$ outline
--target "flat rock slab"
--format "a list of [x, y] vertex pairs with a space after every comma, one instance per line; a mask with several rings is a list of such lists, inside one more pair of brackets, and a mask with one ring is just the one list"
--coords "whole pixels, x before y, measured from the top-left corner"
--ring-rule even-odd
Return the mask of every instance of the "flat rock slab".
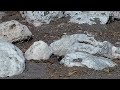
[[112, 67], [114, 67], [116, 64], [114, 62], [113, 63], [111, 59], [106, 58], [92, 55], [87, 53], [81, 52], [76, 52], [74, 53], [66, 54], [64, 58], [60, 61], [60, 63], [65, 65], [66, 66], [70, 67], [77, 66], [82, 66], [80, 67], [88, 66], [86, 67], [91, 68], [97, 70], [101, 70], [105, 68]]

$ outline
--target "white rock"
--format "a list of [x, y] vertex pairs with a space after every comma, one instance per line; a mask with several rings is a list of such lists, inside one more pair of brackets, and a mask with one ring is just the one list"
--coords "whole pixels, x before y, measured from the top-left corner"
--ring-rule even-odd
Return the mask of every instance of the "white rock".
[[0, 24], [0, 40], [3, 39], [10, 42], [14, 42], [26, 39], [29, 37], [31, 37], [32, 34], [29, 30], [27, 26], [23, 25], [17, 21], [16, 20], [12, 20], [10, 21], [4, 22]]
[[45, 60], [49, 59], [50, 55], [51, 57], [52, 51], [46, 43], [42, 41], [37, 41], [32, 44], [34, 45], [31, 45], [29, 49], [25, 52], [25, 58], [28, 60], [32, 60], [30, 59], [37, 60], [41, 60], [41, 59]]
[[70, 16], [70, 22], [81, 24], [85, 24], [86, 23], [90, 25], [94, 24], [98, 24], [96, 23], [100, 22], [100, 24], [106, 24], [108, 21], [110, 16], [113, 16], [113, 18], [117, 18], [120, 19], [120, 11], [64, 11], [65, 12], [63, 15], [63, 11], [21, 11], [20, 12], [23, 18], [24, 18], [28, 21], [27, 22], [31, 23], [35, 26], [38, 27], [36, 26], [41, 26], [43, 24], [49, 24], [52, 19], [53, 21], [55, 17], [59, 18], [65, 16]]
[[120, 59], [120, 47], [117, 47], [113, 46], [112, 49], [112, 58], [115, 59]]
[[63, 64], [68, 67], [79, 66], [83, 67], [86, 66], [89, 68], [91, 68], [97, 70], [101, 70], [108, 67], [113, 67], [118, 64], [115, 64], [115, 63], [110, 60], [112, 59], [108, 59], [103, 57], [94, 56], [90, 54], [83, 52], [73, 52], [75, 53], [66, 54], [64, 58], [60, 61], [60, 64]]
[[100, 50], [101, 49], [100, 46], [95, 46], [90, 44], [80, 43], [77, 42], [75, 43], [68, 49], [67, 53], [76, 52], [86, 52], [90, 54], [98, 54], [98, 53]]
[[1, 42], [0, 40], [0, 77], [4, 77], [16, 75], [21, 74], [25, 68], [25, 59], [22, 52], [19, 48], [12, 44], [8, 42]]
[[78, 35], [77, 34], [72, 36], [70, 35], [71, 36], [67, 35], [69, 36], [65, 35], [59, 40], [56, 40], [56, 41], [50, 44], [50, 48], [53, 50], [53, 54], [61, 56], [66, 54], [66, 53], [70, 46], [76, 42], [76, 38], [74, 38]]
[[49, 24], [51, 20], [54, 20], [55, 18], [59, 18], [63, 17], [63, 12], [61, 11], [20, 11], [20, 12], [22, 16], [22, 17], [26, 19], [28, 23], [32, 23], [35, 27], [40, 26], [43, 24]]
[[[113, 66], [117, 65], [110, 60], [118, 58], [119, 60], [120, 58], [120, 47], [116, 47], [114, 46], [109, 42], [108, 41], [100, 42], [94, 39], [94, 37], [90, 35], [80, 34], [74, 34], [72, 35], [64, 35], [61, 39], [54, 42], [50, 44], [50, 46], [53, 52], [53, 54], [60, 56], [65, 56], [60, 62], [60, 63], [65, 65], [66, 66], [70, 67], [77, 66], [87, 66], [88, 68], [92, 68], [96, 70], [101, 70], [107, 67], [115, 67]], [[82, 58], [82, 61], [80, 62], [74, 62], [74, 60], [80, 61], [79, 60], [79, 58]]]
[[120, 60], [120, 53], [118, 53], [118, 47], [113, 46], [110, 42], [106, 41], [102, 42], [100, 42], [94, 39], [94, 37], [89, 35], [81, 34], [74, 34], [72, 35], [64, 35], [60, 40], [56, 40], [56, 41], [50, 44], [51, 49], [53, 50], [53, 54], [60, 56], [73, 52], [86, 52], [90, 54], [100, 54], [98, 55], [113, 59], [119, 58]]
[[[99, 23], [102, 24], [106, 24], [108, 21], [110, 16], [112, 16], [114, 20], [114, 18], [120, 19], [120, 11], [66, 11], [65, 14], [65, 16], [70, 16], [70, 21], [68, 22], [71, 22], [81, 24], [85, 24], [85, 23], [90, 25], [95, 24], [97, 24], [97, 21], [101, 22]], [[95, 19], [97, 20], [96, 22]]]
[[66, 11], [65, 14], [66, 16], [70, 16], [70, 22], [81, 24], [85, 24], [86, 23], [90, 25], [94, 24], [98, 24], [97, 23], [95, 20], [95, 19], [99, 21], [101, 25], [102, 24], [106, 24], [109, 18], [110, 12], [111, 11]]
[[98, 53], [96, 54], [99, 54], [108, 58], [114, 59], [112, 58], [114, 57], [113, 54], [112, 47], [114, 47], [110, 42], [106, 41], [102, 42], [103, 45], [101, 46]]
[[[63, 37], [59, 40], [56, 40], [56, 41], [50, 44], [51, 49], [52, 47], [53, 53], [53, 54], [61, 56], [66, 54], [66, 52], [71, 51], [75, 50], [74, 51], [77, 49], [78, 51], [78, 48], [89, 47], [90, 44], [92, 46], [89, 48], [93, 50], [93, 48], [98, 49], [94, 47], [98, 47], [96, 46], [102, 44], [102, 43], [95, 40], [94, 37], [88, 35], [82, 34], [74, 34], [72, 35], [67, 35], [61, 36]], [[87, 43], [89, 44], [84, 44]], [[87, 46], [84, 46], [85, 45]]]

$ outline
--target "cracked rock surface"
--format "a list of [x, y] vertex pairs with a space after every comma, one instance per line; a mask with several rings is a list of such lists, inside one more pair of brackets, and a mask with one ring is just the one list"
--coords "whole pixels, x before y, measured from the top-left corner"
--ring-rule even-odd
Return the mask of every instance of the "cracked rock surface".
[[[61, 63], [64, 63], [64, 65], [70, 67], [77, 66], [81, 66], [85, 65], [90, 68], [92, 68], [96, 70], [100, 70], [105, 68], [108, 67], [112, 67], [116, 65], [116, 64], [112, 62], [112, 59], [115, 59], [120, 57], [118, 50], [119, 52], [118, 47], [113, 46], [112, 44], [107, 41], [100, 42], [94, 39], [95, 38], [91, 35], [83, 34], [74, 34], [72, 35], [67, 35], [63, 36], [60, 40], [56, 40], [56, 41], [50, 44], [50, 45], [52, 49], [54, 54], [60, 56], [64, 56], [66, 57], [61, 60]], [[79, 62], [74, 62], [74, 59], [80, 59], [78, 58], [82, 58], [82, 62], [81, 63]]]
[[80, 67], [88, 66], [86, 67], [91, 68], [97, 70], [101, 70], [108, 67], [114, 67], [116, 64], [110, 59], [98, 56], [96, 56], [83, 52], [73, 52], [75, 53], [70, 53], [65, 55], [65, 56], [60, 62], [60, 63], [65, 65], [66, 66], [70, 67], [77, 66], [82, 66]]

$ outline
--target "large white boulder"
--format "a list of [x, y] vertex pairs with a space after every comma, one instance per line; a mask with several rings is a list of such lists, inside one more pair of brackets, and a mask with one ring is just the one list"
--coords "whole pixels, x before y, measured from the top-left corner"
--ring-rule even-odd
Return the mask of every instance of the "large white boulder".
[[63, 17], [63, 12], [61, 11], [20, 11], [20, 15], [21, 14], [23, 18], [25, 18], [27, 22], [33, 24], [35, 27], [40, 26], [43, 24], [49, 24], [51, 20], [54, 20], [55, 18], [59, 18]]
[[31, 37], [32, 33], [30, 31], [27, 26], [23, 25], [17, 21], [16, 20], [12, 20], [10, 21], [4, 22], [0, 24], [0, 40], [4, 40], [3, 39], [6, 41], [10, 42], [14, 42], [26, 39], [29, 37]]
[[22, 52], [19, 48], [12, 44], [8, 42], [1, 42], [0, 40], [0, 77], [4, 77], [16, 75], [21, 74], [25, 68], [25, 59]]
[[50, 55], [51, 57], [52, 51], [47, 44], [48, 43], [46, 43], [42, 41], [37, 41], [33, 43], [25, 53], [25, 58], [28, 60], [32, 60], [30, 59], [37, 60], [42, 60], [40, 59], [45, 60], [49, 59]]
[[83, 52], [73, 52], [75, 53], [66, 54], [64, 58], [60, 61], [60, 64], [63, 64], [68, 67], [79, 66], [83, 67], [86, 66], [89, 68], [91, 68], [97, 70], [101, 70], [105, 68], [112, 67], [113, 67], [118, 64], [115, 64], [115, 63], [111, 61], [111, 59], [106, 58], [98, 56], [96, 56]]

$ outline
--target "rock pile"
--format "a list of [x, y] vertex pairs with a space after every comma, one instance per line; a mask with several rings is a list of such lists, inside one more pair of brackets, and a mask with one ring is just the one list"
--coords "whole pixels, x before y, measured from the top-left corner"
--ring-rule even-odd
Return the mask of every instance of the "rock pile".
[[[60, 62], [60, 64], [63, 64], [68, 67], [79, 66], [83, 67], [86, 66], [93, 69], [97, 70], [101, 70], [108, 67], [113, 67], [117, 65], [117, 64], [112, 61], [112, 60], [117, 58], [120, 59], [120, 47], [116, 47], [111, 44], [110, 42], [106, 41], [100, 42], [96, 40], [95, 40], [93, 36], [88, 34], [81, 34], [65, 35], [59, 40], [57, 40], [49, 45], [43, 41], [40, 40], [33, 43], [23, 55], [22, 51], [19, 48], [12, 44], [13, 42], [17, 42], [32, 37], [32, 33], [31, 32], [26, 25], [24, 25], [15, 20], [10, 20], [12, 21], [8, 21], [0, 23], [0, 77], [4, 77], [17, 75], [22, 73], [24, 71], [25, 67], [25, 59], [30, 60], [48, 60], [52, 54], [59, 56], [64, 56]], [[97, 21], [100, 21], [100, 24], [106, 24], [109, 19], [110, 15], [111, 16], [115, 18], [120, 18], [120, 12], [118, 11], [98, 11], [100, 12], [94, 11], [45, 11], [20, 11], [21, 14], [23, 18], [25, 18], [28, 23], [32, 23], [35, 27], [40, 26], [43, 24], [48, 24], [53, 20], [56, 18], [58, 19], [58, 18], [70, 16], [70, 22], [76, 23], [80, 24], [87, 23], [90, 25], [95, 24], [97, 24]], [[0, 12], [0, 20], [5, 14], [4, 12]]]
[[65, 56], [60, 62], [60, 63], [65, 65], [66, 66], [70, 67], [77, 66], [82, 66], [86, 65], [88, 68], [92, 68], [96, 70], [101, 70], [108, 67], [114, 67], [116, 65], [113, 61], [112, 63], [112, 59], [120, 58], [120, 52], [118, 52], [119, 50], [119, 48], [114, 46], [110, 43], [108, 41], [100, 42], [94, 39], [95, 38], [89, 35], [83, 34], [74, 34], [72, 35], [67, 35], [63, 36], [60, 40], [56, 40], [56, 41], [50, 44], [51, 49], [52, 47], [53, 53], [54, 54], [60, 56]]

